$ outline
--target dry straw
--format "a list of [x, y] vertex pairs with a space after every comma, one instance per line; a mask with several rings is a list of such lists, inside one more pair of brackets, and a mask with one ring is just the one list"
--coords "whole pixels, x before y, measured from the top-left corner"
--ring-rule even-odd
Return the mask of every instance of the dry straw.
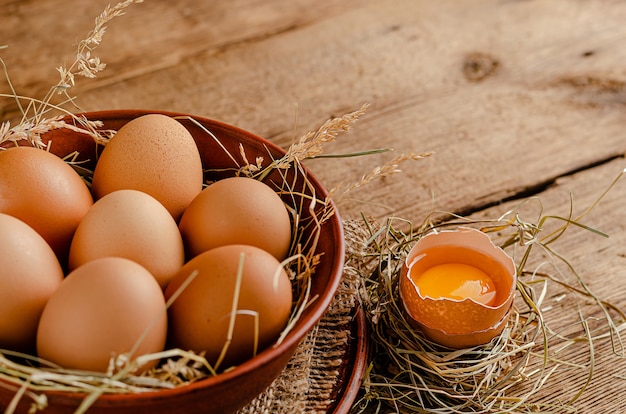
[[[69, 94], [71, 89], [75, 84], [76, 77], [95, 78], [99, 72], [105, 69], [106, 65], [98, 57], [91, 54], [100, 45], [107, 28], [106, 24], [115, 18], [123, 15], [126, 8], [135, 3], [140, 3], [144, 0], [125, 0], [113, 6], [108, 5], [102, 13], [96, 17], [94, 27], [88, 34], [85, 39], [79, 42], [76, 52], [74, 61], [67, 67], [63, 66], [57, 68], [60, 78], [58, 82], [50, 88], [44, 97], [40, 99], [19, 95], [12, 84], [5, 61], [0, 58], [0, 63], [10, 90], [11, 94], [0, 94], [0, 97], [12, 99], [21, 114], [21, 119], [13, 127], [9, 121], [0, 124], [0, 145], [9, 142], [18, 145], [20, 141], [42, 148], [47, 146], [41, 141], [41, 135], [54, 129], [67, 128], [92, 136], [97, 142], [104, 143], [110, 138], [112, 131], [101, 130], [102, 123], [98, 120], [87, 120], [86, 118], [74, 115], [74, 111], [80, 109], [75, 101], [75, 97]], [[74, 123], [68, 123], [63, 120], [64, 115], [73, 118]]]

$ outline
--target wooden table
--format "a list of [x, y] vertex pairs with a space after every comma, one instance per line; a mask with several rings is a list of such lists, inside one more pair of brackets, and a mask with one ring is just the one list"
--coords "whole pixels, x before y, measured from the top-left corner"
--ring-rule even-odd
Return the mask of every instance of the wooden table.
[[[572, 202], [575, 214], [584, 211], [625, 167], [626, 145], [626, 2], [604, 0], [584, 2], [574, 0], [530, 1], [494, 0], [319, 0], [149, 1], [128, 7], [126, 14], [110, 22], [101, 45], [91, 53], [108, 65], [95, 79], [79, 78], [71, 90], [82, 110], [134, 108], [170, 110], [213, 118], [245, 128], [286, 148], [296, 138], [327, 120], [370, 104], [365, 116], [325, 151], [332, 154], [388, 148], [395, 152], [335, 160], [314, 160], [307, 164], [328, 188], [357, 182], [362, 175], [402, 153], [431, 151], [431, 158], [402, 164], [403, 172], [368, 184], [364, 189], [352, 192], [338, 204], [343, 218], [358, 217], [361, 212], [381, 219], [394, 215], [419, 223], [432, 211], [452, 212], [466, 216], [496, 218], [521, 200], [537, 196], [547, 214], [567, 216]], [[0, 44], [9, 46], [0, 52], [15, 90], [23, 96], [41, 97], [59, 80], [55, 68], [73, 62], [77, 42], [84, 38], [109, 0], [0, 0]], [[559, 240], [558, 251], [568, 258], [596, 295], [626, 309], [626, 182], [619, 182], [582, 222], [609, 234], [607, 239], [584, 230], [570, 232]], [[595, 341], [595, 371], [591, 385], [573, 406], [585, 413], [621, 412], [626, 409], [626, 359], [612, 353], [608, 339]], [[557, 370], [536, 398], [541, 402], [565, 401], [587, 380], [585, 371]], [[0, 120], [17, 120], [17, 107], [11, 99], [0, 100]], [[576, 347], [562, 355], [583, 364], [590, 356]], [[556, 314], [551, 325], [565, 327], [566, 318]], [[0, 92], [9, 93], [7, 82], [1, 81]]]

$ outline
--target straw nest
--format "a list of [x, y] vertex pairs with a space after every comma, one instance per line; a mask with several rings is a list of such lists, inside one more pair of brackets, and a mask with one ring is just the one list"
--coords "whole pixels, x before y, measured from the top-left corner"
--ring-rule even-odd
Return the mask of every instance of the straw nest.
[[[369, 320], [371, 363], [362, 384], [362, 395], [353, 408], [354, 413], [394, 412], [419, 413], [486, 413], [568, 411], [590, 383], [594, 372], [594, 342], [609, 337], [616, 355], [624, 355], [621, 332], [625, 326], [626, 316], [621, 310], [594, 294], [566, 258], [560, 255], [550, 246], [571, 227], [578, 227], [602, 236], [606, 235], [583, 224], [581, 220], [621, 178], [623, 171], [584, 213], [577, 217], [561, 217], [541, 215], [534, 222], [524, 221], [516, 208], [493, 220], [473, 220], [459, 216], [436, 222], [428, 218], [418, 226], [398, 218], [380, 222], [364, 216], [359, 222], [361, 247], [360, 254], [351, 256], [347, 264], [359, 270], [362, 280], [360, 298]], [[411, 246], [424, 235], [430, 232], [460, 226], [477, 228], [490, 235], [493, 240], [514, 257], [518, 274], [517, 297], [509, 322], [502, 333], [487, 344], [467, 349], [452, 350], [431, 342], [410, 326], [404, 316], [398, 293], [398, 279], [403, 262]], [[559, 368], [583, 372], [587, 381], [570, 396], [563, 396], [560, 403], [538, 403], [533, 398]], [[576, 321], [565, 331], [552, 329], [548, 296], [555, 297], [556, 303], [568, 297], [570, 301], [562, 311], [571, 313]], [[530, 268], [531, 257], [542, 257], [542, 263], [560, 262], [569, 274], [565, 275]], [[560, 354], [564, 349], [580, 345], [587, 347], [581, 351], [588, 359], [584, 361], [568, 361]]]

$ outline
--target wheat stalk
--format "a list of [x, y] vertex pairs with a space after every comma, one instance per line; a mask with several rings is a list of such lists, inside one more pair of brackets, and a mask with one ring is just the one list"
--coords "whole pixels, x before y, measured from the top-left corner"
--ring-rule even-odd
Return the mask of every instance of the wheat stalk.
[[[108, 5], [102, 13], [96, 17], [94, 27], [88, 34], [85, 39], [79, 42], [74, 61], [68, 67], [62, 66], [57, 68], [60, 75], [60, 80], [50, 88], [42, 100], [19, 95], [13, 86], [4, 60], [0, 59], [4, 74], [11, 93], [7, 94], [0, 94], [0, 97], [9, 98], [14, 100], [21, 114], [20, 122], [13, 126], [8, 120], [0, 124], [0, 145], [7, 142], [11, 142], [17, 145], [19, 141], [25, 141], [36, 147], [45, 148], [46, 146], [41, 139], [41, 135], [54, 129], [67, 128], [90, 135], [98, 142], [106, 142], [110, 136], [110, 131], [102, 131], [97, 128], [102, 125], [97, 121], [90, 121], [75, 115], [65, 107], [70, 106], [75, 110], [80, 108], [76, 103], [74, 97], [70, 96], [69, 91], [75, 84], [76, 77], [94, 78], [107, 66], [98, 57], [91, 54], [101, 42], [107, 28], [106, 24], [115, 18], [124, 14], [126, 8], [132, 4], [140, 3], [144, 0], [125, 0], [113, 6]], [[74, 124], [68, 123], [62, 119], [63, 115], [68, 116], [73, 120]], [[51, 112], [60, 112], [62, 115], [50, 115]], [[63, 97], [55, 100], [58, 95]], [[7, 47], [3, 45], [0, 49]], [[80, 124], [81, 128], [75, 126]]]

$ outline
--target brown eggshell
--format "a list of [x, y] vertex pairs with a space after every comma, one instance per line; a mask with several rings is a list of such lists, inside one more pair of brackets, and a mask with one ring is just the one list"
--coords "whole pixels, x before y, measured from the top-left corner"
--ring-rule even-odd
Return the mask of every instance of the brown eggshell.
[[[420, 239], [411, 250], [407, 256], [400, 275], [399, 288], [400, 297], [404, 308], [408, 315], [426, 334], [433, 333], [431, 339], [438, 338], [437, 342], [441, 343], [441, 338], [448, 336], [459, 340], [457, 346], [452, 339], [446, 341], [446, 346], [461, 347], [468, 344], [477, 345], [485, 343], [501, 332], [514, 299], [516, 287], [516, 275], [514, 262], [503, 250], [493, 244], [489, 237], [479, 230], [462, 227], [456, 230], [428, 234]], [[418, 267], [426, 268], [439, 264], [454, 261], [459, 248], [472, 252], [464, 257], [463, 262], [481, 269], [490, 275], [496, 286], [497, 295], [495, 304], [489, 306], [470, 299], [458, 300], [423, 296], [409, 275], [411, 269]], [[434, 249], [438, 253], [430, 255], [426, 253]]]
[[411, 324], [417, 329], [421, 330], [425, 336], [434, 342], [452, 349], [468, 348], [488, 343], [495, 337], [501, 334], [507, 324], [512, 308], [509, 308], [509, 310], [501, 320], [493, 326], [485, 330], [480, 330], [462, 334], [451, 334], [436, 328], [431, 328], [425, 325], [420, 324], [413, 320], [410, 320]]
[[[258, 315], [258, 352], [273, 343], [285, 327], [291, 311], [292, 301], [291, 283], [280, 262], [267, 252], [256, 247], [243, 245], [228, 245], [209, 250], [197, 256], [186, 264], [166, 288], [165, 295], [168, 299], [180, 292], [169, 309], [169, 342], [171, 346], [198, 352], [205, 351], [207, 359], [212, 365], [216, 362], [226, 342], [233, 302], [237, 301], [237, 313], [233, 334], [222, 368], [245, 361], [255, 354], [255, 318], [253, 314]], [[235, 296], [238, 271], [242, 259], [240, 294]], [[181, 290], [184, 282], [197, 271], [198, 272], [187, 287]]]
[[63, 271], [52, 249], [40, 235], [32, 228], [17, 218], [0, 213], [0, 266], [0, 348], [15, 350], [24, 352], [31, 351], [35, 349], [37, 327], [41, 313], [50, 296], [55, 292], [63, 279]]
[[77, 228], [70, 248], [69, 267], [72, 270], [89, 261], [102, 257], [115, 256], [128, 258], [140, 264], [150, 271], [163, 288], [182, 266], [185, 258], [182, 238], [175, 221], [162, 204], [148, 194], [135, 190], [118, 190], [106, 195], [94, 203]]
[[183, 211], [195, 196], [202, 190], [203, 172], [200, 155], [193, 137], [183, 125], [171, 117], [160, 114], [147, 114], [132, 120], [119, 129], [103, 150], [94, 171], [92, 189], [95, 198], [98, 199], [111, 192], [122, 189], [135, 189], [151, 195], [164, 205], [177, 222]]
[[142, 266], [128, 259], [115, 257], [107, 257], [90, 261], [69, 274], [49, 300], [41, 316], [37, 338], [37, 350], [40, 357], [68, 369], [106, 372], [111, 358], [135, 350], [130, 358], [164, 350], [167, 333], [167, 320], [165, 302], [161, 288], [152, 275]]
[[288, 255], [291, 239], [291, 227], [289, 214], [279, 196], [267, 185], [255, 179], [243, 177], [232, 177], [217, 181], [206, 188], [192, 201], [183, 214], [179, 226], [189, 258], [216, 247], [232, 244], [244, 244], [256, 246], [267, 251], [279, 260], [283, 260]]
[[42, 149], [23, 147], [13, 147], [0, 152], [0, 212], [14, 216], [25, 222], [39, 233], [53, 249], [62, 264], [66, 262], [72, 236], [81, 219], [94, 202], [87, 186], [77, 172], [59, 157]]

